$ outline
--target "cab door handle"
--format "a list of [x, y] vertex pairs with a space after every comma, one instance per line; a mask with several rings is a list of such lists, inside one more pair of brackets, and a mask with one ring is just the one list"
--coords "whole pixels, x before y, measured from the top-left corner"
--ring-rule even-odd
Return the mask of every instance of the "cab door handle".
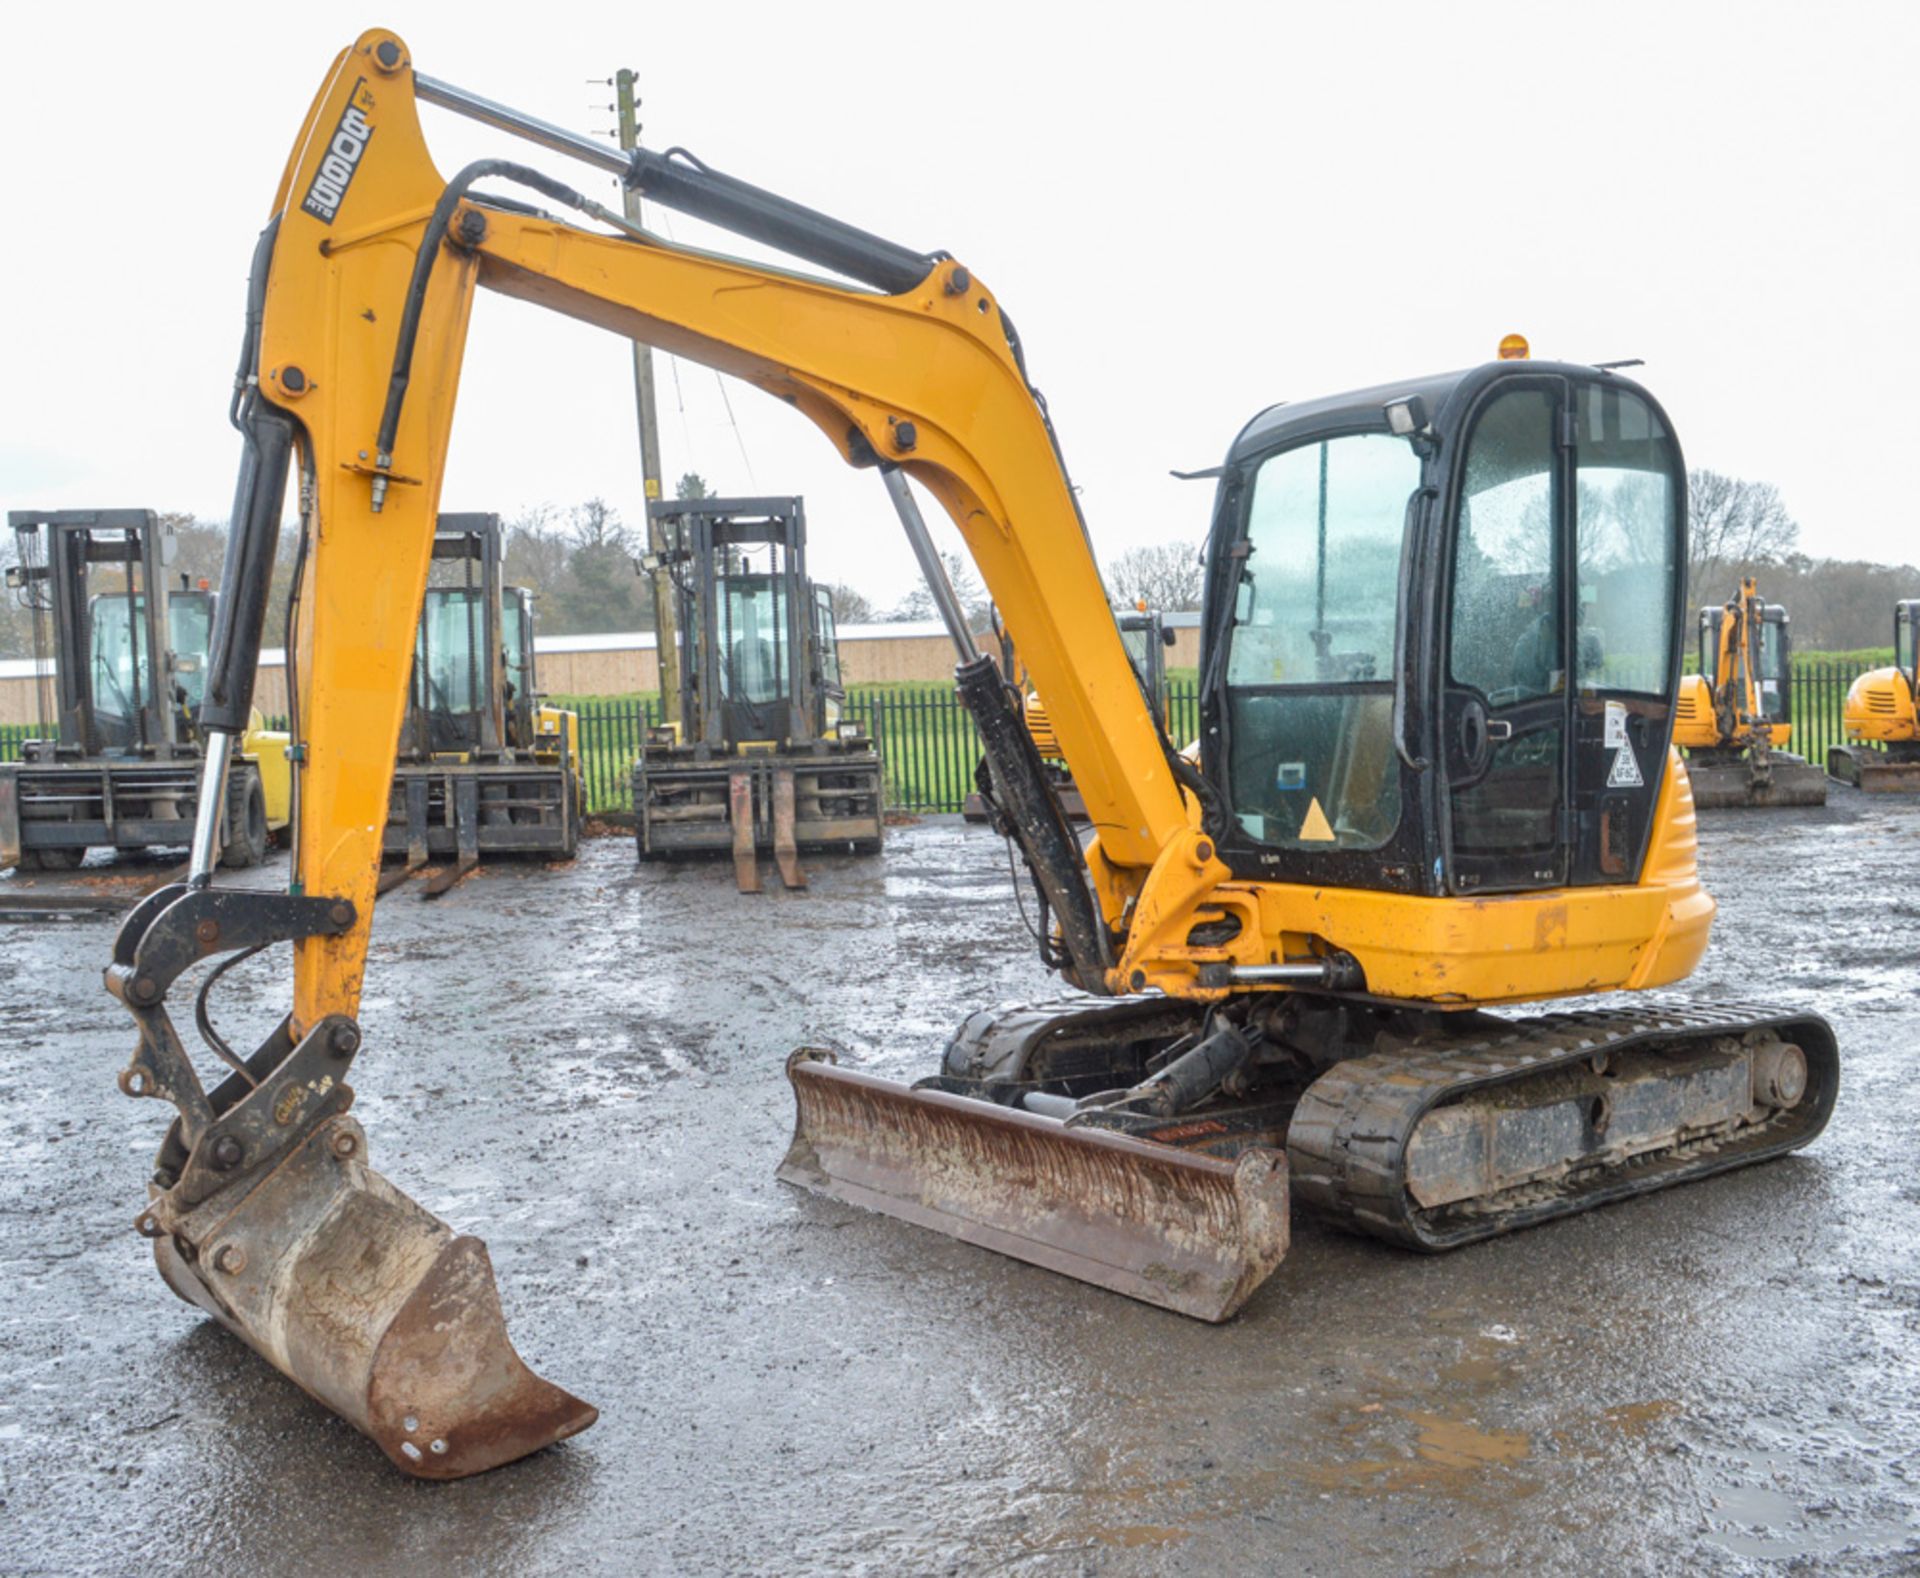
[[1496, 742], [1510, 740], [1513, 734], [1513, 726], [1510, 720], [1489, 719], [1484, 726], [1487, 739]]

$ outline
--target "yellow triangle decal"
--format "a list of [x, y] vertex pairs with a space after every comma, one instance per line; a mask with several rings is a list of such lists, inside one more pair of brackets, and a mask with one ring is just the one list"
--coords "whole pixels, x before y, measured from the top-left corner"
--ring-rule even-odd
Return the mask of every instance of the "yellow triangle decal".
[[1303, 821], [1299, 835], [1300, 841], [1333, 842], [1336, 836], [1323, 812], [1319, 800], [1315, 796]]

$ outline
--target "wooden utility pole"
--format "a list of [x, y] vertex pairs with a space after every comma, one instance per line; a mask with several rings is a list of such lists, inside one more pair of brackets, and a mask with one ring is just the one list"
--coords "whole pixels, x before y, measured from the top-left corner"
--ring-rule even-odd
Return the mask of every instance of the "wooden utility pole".
[[[665, 561], [666, 537], [648, 509], [647, 540], [651, 554], [659, 561], [651, 576], [657, 659], [664, 720], [680, 722], [680, 668], [672, 584]], [[656, 397], [650, 346], [636, 339], [632, 344], [639, 435], [645, 498], [649, 506], [663, 497]], [[630, 152], [639, 143], [634, 71], [622, 67], [616, 74], [619, 147]], [[638, 226], [642, 216], [639, 194], [623, 185], [623, 205], [627, 219]]]

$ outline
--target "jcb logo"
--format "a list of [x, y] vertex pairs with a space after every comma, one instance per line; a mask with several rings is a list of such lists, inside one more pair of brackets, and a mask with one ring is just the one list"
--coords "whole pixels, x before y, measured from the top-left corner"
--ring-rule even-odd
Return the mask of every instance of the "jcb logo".
[[328, 224], [332, 224], [362, 158], [373, 131], [363, 112], [365, 82], [363, 78], [357, 84], [331, 138], [302, 203], [304, 210]]

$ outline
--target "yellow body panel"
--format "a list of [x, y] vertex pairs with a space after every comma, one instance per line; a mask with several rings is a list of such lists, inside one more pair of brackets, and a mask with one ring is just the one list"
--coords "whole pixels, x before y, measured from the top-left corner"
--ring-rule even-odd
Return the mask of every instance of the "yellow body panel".
[[1720, 743], [1715, 717], [1711, 686], [1707, 678], [1697, 673], [1682, 676], [1676, 702], [1673, 742], [1676, 746], [1695, 749], [1712, 748]]
[[[306, 759], [294, 879], [298, 890], [351, 899], [362, 919], [350, 934], [296, 945], [295, 1033], [327, 1013], [354, 1014], [360, 993], [381, 840], [473, 294], [481, 285], [729, 372], [790, 403], [850, 460], [888, 459], [930, 492], [953, 517], [1027, 669], [1099, 836], [1087, 858], [1101, 911], [1124, 932], [1122, 957], [1104, 984], [1117, 991], [1154, 987], [1206, 997], [1194, 973], [1203, 962], [1264, 962], [1328, 948], [1354, 953], [1376, 993], [1452, 1003], [1512, 1001], [1673, 981], [1697, 960], [1713, 910], [1691, 867], [1691, 803], [1681, 771], [1669, 771], [1648, 869], [1665, 875], [1628, 886], [1465, 900], [1234, 881], [1195, 827], [1125, 649], [1043, 413], [1015, 360], [993, 296], [957, 263], [943, 260], [911, 291], [885, 296], [678, 248], [591, 233], [547, 217], [463, 204], [425, 295], [411, 380], [389, 467], [375, 443], [415, 255], [444, 182], [423, 144], [405, 46], [389, 69], [373, 53], [394, 35], [374, 30], [338, 59], [284, 174], [260, 346], [260, 392], [304, 423], [300, 455], [312, 480], [305, 526], [311, 552], [297, 624]], [[330, 227], [299, 204], [349, 103], [374, 130]], [[1230, 949], [1189, 948], [1192, 923], [1232, 912], [1243, 924]], [[383, 512], [373, 508], [374, 471], [392, 477]]]
[[292, 738], [287, 732], [266, 730], [260, 713], [255, 708], [250, 725], [239, 741], [239, 750], [243, 760], [252, 760], [256, 765], [261, 779], [267, 824], [270, 833], [285, 829], [291, 819], [291, 767], [286, 754]]
[[[1631, 887], [1581, 888], [1463, 898], [1444, 898], [1278, 883], [1196, 882], [1193, 901], [1163, 924], [1158, 916], [1135, 912], [1130, 948], [1112, 983], [1116, 990], [1154, 987], [1187, 996], [1216, 996], [1197, 987], [1196, 972], [1207, 963], [1253, 965], [1309, 959], [1336, 947], [1360, 961], [1371, 994], [1451, 1005], [1512, 1003], [1626, 987], [1638, 990], [1670, 984], [1689, 975], [1705, 952], [1716, 907], [1697, 874], [1697, 822], [1690, 782], [1676, 749], [1671, 751], [1640, 883]], [[1230, 912], [1243, 919], [1239, 937], [1218, 948], [1188, 949], [1149, 938], [1156, 925], [1180, 938], [1194, 923]], [[1208, 847], [1196, 824], [1189, 831], [1182, 852]]]
[[1848, 741], [1880, 743], [1910, 742], [1920, 738], [1920, 719], [1916, 715], [1915, 698], [1907, 674], [1897, 666], [1872, 670], [1855, 678], [1845, 699], [1844, 724]]
[[572, 764], [576, 786], [584, 790], [584, 772], [579, 749], [578, 713], [544, 703], [535, 708], [534, 724], [536, 736], [534, 754], [536, 760], [557, 761], [560, 755], [559, 744], [563, 741], [567, 758]]

